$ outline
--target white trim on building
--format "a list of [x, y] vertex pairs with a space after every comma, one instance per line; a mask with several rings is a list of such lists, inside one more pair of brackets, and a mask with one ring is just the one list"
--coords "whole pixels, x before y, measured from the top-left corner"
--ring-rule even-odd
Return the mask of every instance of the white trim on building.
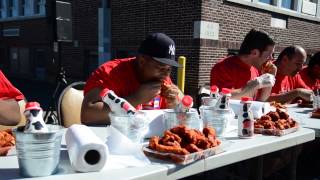
[[[265, 10], [278, 13], [281, 14], [295, 17], [309, 20], [314, 21], [320, 22], [320, 0], [267, 0], [227, 0], [227, 1], [240, 4]], [[284, 5], [282, 1], [286, 1], [284, 2], [290, 3], [290, 8], [288, 7], [286, 8], [282, 5]]]

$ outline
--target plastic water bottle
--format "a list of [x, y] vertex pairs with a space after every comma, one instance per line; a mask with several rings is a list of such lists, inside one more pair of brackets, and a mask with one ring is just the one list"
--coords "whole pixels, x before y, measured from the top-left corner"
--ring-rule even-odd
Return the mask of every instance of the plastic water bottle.
[[219, 97], [219, 88], [215, 85], [214, 85], [210, 87], [210, 97], [215, 98], [213, 99], [218, 99]]
[[185, 95], [181, 100], [179, 103], [175, 108], [175, 112], [189, 112], [193, 105], [193, 98], [191, 96], [187, 95]]
[[231, 90], [227, 88], [222, 88], [221, 95], [220, 93], [220, 98], [219, 98], [217, 103], [216, 103], [215, 107], [218, 111], [218, 109], [222, 110], [226, 110], [230, 109], [229, 101], [231, 97]]
[[312, 92], [314, 92], [312, 96], [313, 104], [313, 110], [316, 111], [319, 109], [320, 109], [320, 87], [316, 87], [316, 89]]
[[38, 102], [28, 102], [27, 104], [26, 102], [24, 114], [26, 118], [26, 124], [24, 128], [24, 132], [39, 133], [47, 132], [49, 131], [43, 119], [43, 111]]
[[215, 106], [218, 100], [219, 96], [219, 88], [216, 86], [214, 85], [210, 87], [210, 92], [209, 96], [206, 96], [202, 97], [202, 105], [207, 106]]
[[242, 97], [241, 100], [242, 108], [239, 112], [238, 117], [238, 136], [241, 138], [252, 138], [254, 134], [254, 120], [253, 115], [251, 110], [252, 98], [250, 97]]
[[101, 97], [103, 102], [107, 104], [111, 110], [115, 115], [120, 115], [124, 114], [133, 115], [135, 114], [137, 110], [128, 102], [124, 99], [116, 95], [113, 91], [108, 89], [105, 89], [101, 91], [100, 95]]

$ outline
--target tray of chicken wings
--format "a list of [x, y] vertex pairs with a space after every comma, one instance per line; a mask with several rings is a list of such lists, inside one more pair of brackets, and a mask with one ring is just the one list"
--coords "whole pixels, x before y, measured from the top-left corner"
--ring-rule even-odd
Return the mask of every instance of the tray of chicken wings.
[[299, 126], [298, 122], [294, 120], [284, 111], [278, 108], [277, 107], [276, 111], [271, 111], [265, 115], [261, 116], [261, 118], [256, 120], [254, 124], [254, 132], [258, 134], [263, 134], [270, 135], [281, 136], [294, 132], [298, 130]]
[[168, 130], [166, 130], [163, 137], [154, 136], [149, 140], [149, 144], [143, 145], [143, 152], [148, 156], [153, 157], [158, 159], [167, 160], [179, 164], [188, 164], [197, 160], [206, 158], [213, 155], [223, 152], [222, 144], [220, 140], [216, 138], [216, 134], [214, 128], [204, 128], [202, 132], [198, 130], [194, 129], [190, 129], [185, 126], [178, 126]]
[[12, 130], [10, 129], [6, 130], [4, 130], [0, 131], [0, 156], [6, 156], [8, 154], [9, 150], [10, 150], [14, 147], [15, 143], [15, 138], [12, 133]]

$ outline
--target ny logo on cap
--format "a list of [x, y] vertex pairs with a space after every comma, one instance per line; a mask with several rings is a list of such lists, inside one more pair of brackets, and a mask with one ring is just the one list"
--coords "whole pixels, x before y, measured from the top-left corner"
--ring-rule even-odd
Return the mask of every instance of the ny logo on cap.
[[169, 52], [168, 53], [173, 56], [175, 55], [175, 47], [172, 43], [169, 47]]

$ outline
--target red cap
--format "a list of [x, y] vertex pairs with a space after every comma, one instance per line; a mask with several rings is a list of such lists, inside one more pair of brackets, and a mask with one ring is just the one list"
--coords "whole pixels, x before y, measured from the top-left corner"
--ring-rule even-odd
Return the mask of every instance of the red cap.
[[243, 102], [248, 101], [252, 101], [252, 98], [251, 97], [243, 96], [245, 97], [241, 97], [241, 101], [245, 101]]
[[210, 91], [213, 92], [217, 92], [218, 91], [218, 87], [216, 85], [212, 85], [214, 86], [211, 86]]
[[221, 90], [222, 94], [230, 94], [231, 93], [231, 89], [226, 88], [222, 88], [222, 92]]
[[26, 110], [33, 110], [31, 109], [41, 110], [40, 104], [37, 102], [28, 102], [27, 104], [26, 102], [25, 109]]
[[186, 95], [182, 98], [182, 101], [181, 101], [184, 106], [188, 107], [192, 106], [193, 100], [193, 98], [191, 97], [192, 96]]
[[106, 88], [102, 90], [99, 95], [100, 95], [101, 99], [102, 98], [110, 91], [108, 90], [110, 89]]

